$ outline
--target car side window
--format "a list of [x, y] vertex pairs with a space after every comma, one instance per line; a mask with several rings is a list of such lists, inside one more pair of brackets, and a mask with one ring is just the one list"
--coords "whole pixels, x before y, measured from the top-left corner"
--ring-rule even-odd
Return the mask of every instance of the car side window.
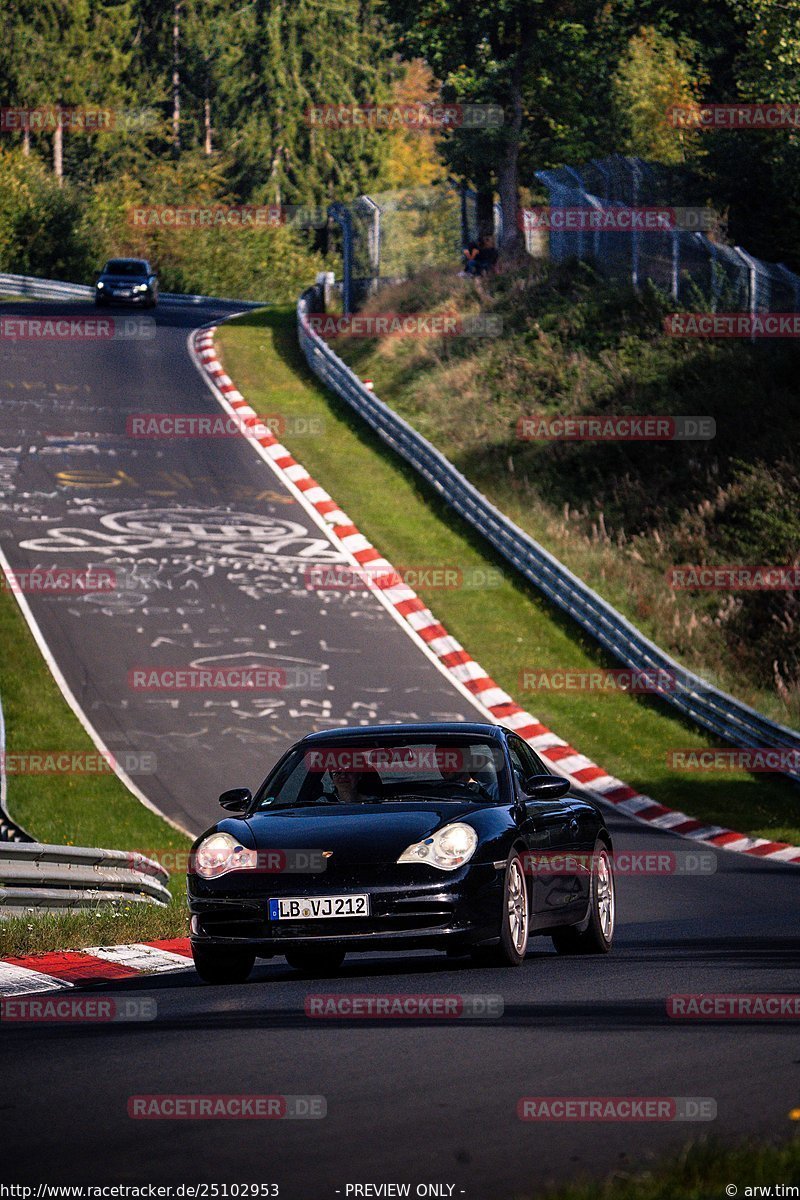
[[518, 744], [509, 740], [508, 747], [512, 767], [512, 771], [518, 790], [524, 791], [523, 782], [528, 773], [525, 765], [518, 751]]
[[523, 780], [532, 776], [546, 774], [550, 774], [550, 772], [531, 748], [520, 738], [509, 739], [509, 749], [512, 756], [512, 763], [516, 759], [520, 764]]

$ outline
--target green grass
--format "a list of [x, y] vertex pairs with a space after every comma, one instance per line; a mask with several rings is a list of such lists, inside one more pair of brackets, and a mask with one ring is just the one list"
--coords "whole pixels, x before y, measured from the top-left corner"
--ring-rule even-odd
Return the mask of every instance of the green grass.
[[737, 1186], [740, 1200], [760, 1193], [746, 1190], [760, 1187], [771, 1188], [764, 1194], [777, 1196], [776, 1185], [797, 1185], [800, 1181], [800, 1141], [796, 1138], [784, 1144], [774, 1145], [751, 1142], [729, 1147], [711, 1141], [694, 1145], [678, 1156], [659, 1162], [651, 1171], [632, 1174], [618, 1170], [604, 1180], [575, 1183], [539, 1194], [536, 1200], [592, 1200], [725, 1200], [727, 1185]]
[[298, 459], [334, 497], [364, 533], [397, 567], [418, 563], [456, 565], [463, 570], [493, 569], [500, 577], [499, 586], [484, 590], [418, 591], [437, 616], [502, 687], [562, 737], [613, 774], [669, 807], [682, 809], [696, 817], [763, 836], [800, 843], [800, 793], [782, 778], [730, 772], [714, 777], [695, 772], [677, 773], [666, 765], [669, 748], [712, 745], [712, 740], [654, 701], [619, 693], [553, 693], [525, 696], [518, 684], [522, 668], [583, 669], [612, 664], [571, 622], [508, 570], [463, 523], [388, 450], [352, 411], [310, 376], [297, 345], [293, 309], [270, 309], [249, 313], [222, 327], [216, 337], [228, 372], [257, 411], [323, 419], [323, 435], [283, 439]]
[[[8, 776], [8, 807], [12, 816], [38, 841], [156, 853], [187, 849], [191, 840], [144, 807], [111, 772], [80, 775], [12, 774]], [[0, 693], [5, 718], [8, 754], [20, 754], [38, 751], [94, 751], [94, 746], [62, 696], [11, 593], [0, 588]], [[0, 955], [79, 947], [107, 941], [121, 942], [185, 935], [187, 928], [184, 874], [176, 872], [169, 881], [174, 903], [167, 907], [128, 903], [115, 908], [51, 916], [44, 914], [0, 921]]]
[[188, 936], [188, 914], [185, 905], [177, 894], [169, 906], [138, 904], [106, 905], [97, 909], [60, 914], [37, 914], [10, 918], [0, 921], [0, 957], [24, 956], [68, 949], [80, 949], [85, 947], [167, 939]]

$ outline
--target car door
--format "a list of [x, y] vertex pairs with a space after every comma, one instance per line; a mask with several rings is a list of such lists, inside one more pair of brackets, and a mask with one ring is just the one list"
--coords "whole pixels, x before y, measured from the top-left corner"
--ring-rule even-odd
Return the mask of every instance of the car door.
[[537, 831], [536, 845], [531, 845], [529, 872], [532, 878], [532, 901], [534, 909], [540, 916], [539, 925], [569, 923], [578, 910], [583, 911], [588, 898], [591, 864], [580, 843], [578, 814], [568, 795], [562, 798], [543, 800], [526, 799], [525, 781], [537, 775], [553, 775], [531, 748], [519, 737], [512, 735], [509, 739], [509, 750], [518, 793], [523, 802], [531, 824]]

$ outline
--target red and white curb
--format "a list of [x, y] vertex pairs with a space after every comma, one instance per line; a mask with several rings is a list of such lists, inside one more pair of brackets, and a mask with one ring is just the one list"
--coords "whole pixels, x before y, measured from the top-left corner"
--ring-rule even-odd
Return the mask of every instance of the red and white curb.
[[422, 643], [429, 654], [486, 717], [517, 732], [562, 775], [630, 817], [656, 827], [719, 848], [768, 859], [800, 864], [800, 847], [745, 835], [719, 826], [710, 825], [659, 804], [614, 777], [564, 741], [507, 695], [444, 627], [375, 547], [367, 540], [329, 494], [309, 474], [259, 419], [221, 365], [213, 342], [215, 326], [193, 334], [188, 344], [222, 406], [232, 415], [248, 418], [249, 436], [273, 470], [356, 564], [369, 567], [364, 584], [401, 618], [406, 630]]
[[16, 958], [11, 957], [0, 960], [0, 996], [16, 996], [56, 991], [143, 976], [185, 970], [193, 967], [189, 938], [180, 938], [145, 943], [89, 948], [79, 951], [62, 951]]

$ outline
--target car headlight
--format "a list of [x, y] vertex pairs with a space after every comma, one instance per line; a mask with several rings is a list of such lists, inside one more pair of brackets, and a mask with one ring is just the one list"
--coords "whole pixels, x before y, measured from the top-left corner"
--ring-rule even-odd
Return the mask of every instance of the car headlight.
[[102, 289], [104, 288], [104, 284], [102, 281], [98, 281], [96, 285], [97, 289]]
[[192, 864], [196, 873], [204, 879], [217, 878], [232, 871], [256, 868], [258, 859], [257, 851], [243, 847], [231, 834], [224, 832], [210, 834], [198, 847], [192, 857]]
[[145, 292], [149, 289], [147, 284], [136, 284], [133, 288], [133, 292]]
[[477, 834], [471, 826], [458, 822], [444, 827], [430, 837], [406, 847], [397, 862], [422, 862], [445, 871], [455, 870], [465, 864], [473, 855], [478, 843]]

